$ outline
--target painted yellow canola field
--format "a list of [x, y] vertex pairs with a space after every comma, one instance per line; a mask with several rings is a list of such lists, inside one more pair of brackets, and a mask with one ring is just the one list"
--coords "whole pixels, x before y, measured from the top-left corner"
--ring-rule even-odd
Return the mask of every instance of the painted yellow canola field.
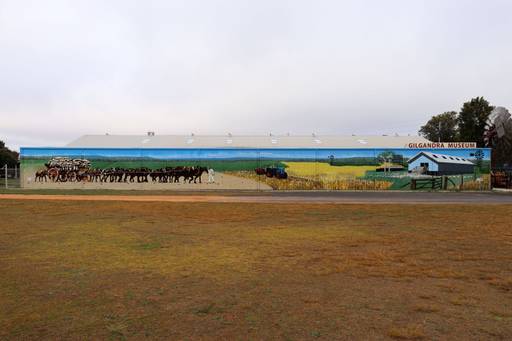
[[366, 171], [374, 171], [377, 166], [332, 166], [327, 163], [319, 162], [285, 162], [287, 167], [286, 170], [289, 175], [293, 176], [310, 178], [318, 175], [324, 178], [350, 178], [361, 177], [365, 175]]

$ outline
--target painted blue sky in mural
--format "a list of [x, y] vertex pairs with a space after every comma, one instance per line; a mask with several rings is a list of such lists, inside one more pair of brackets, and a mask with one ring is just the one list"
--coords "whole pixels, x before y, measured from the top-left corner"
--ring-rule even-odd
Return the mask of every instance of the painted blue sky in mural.
[[[477, 149], [276, 149], [162, 149], [100, 149], [96, 148], [86, 149], [64, 148], [21, 148], [21, 158], [27, 157], [32, 158], [49, 158], [57, 156], [64, 156], [76, 158], [147, 158], [165, 160], [241, 160], [253, 159], [292, 160], [327, 160], [332, 154], [335, 159], [361, 157], [377, 157], [380, 153], [388, 151], [403, 155], [407, 159], [412, 157], [421, 151], [431, 151], [436, 153], [473, 159], [473, 155]], [[481, 149], [484, 153], [484, 160], [490, 160], [490, 149]]]

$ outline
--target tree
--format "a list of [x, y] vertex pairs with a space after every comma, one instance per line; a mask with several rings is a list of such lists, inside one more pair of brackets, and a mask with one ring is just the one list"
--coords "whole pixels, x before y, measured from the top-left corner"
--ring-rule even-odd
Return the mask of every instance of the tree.
[[18, 162], [18, 153], [14, 151], [12, 151], [6, 147], [4, 142], [0, 140], [0, 167], [2, 167], [6, 164], [10, 167], [14, 167]]
[[393, 158], [395, 154], [393, 151], [383, 151], [376, 157], [381, 161], [386, 162], [389, 160], [391, 161]]
[[482, 97], [477, 97], [472, 99], [468, 102], [464, 103], [458, 116], [457, 121], [460, 141], [476, 142], [478, 147], [484, 147], [484, 135], [486, 122], [494, 107], [489, 104], [489, 102]]
[[457, 113], [453, 111], [445, 112], [441, 114], [433, 116], [425, 125], [420, 128], [419, 134], [429, 140], [435, 142], [452, 142], [457, 141], [458, 136], [457, 125]]

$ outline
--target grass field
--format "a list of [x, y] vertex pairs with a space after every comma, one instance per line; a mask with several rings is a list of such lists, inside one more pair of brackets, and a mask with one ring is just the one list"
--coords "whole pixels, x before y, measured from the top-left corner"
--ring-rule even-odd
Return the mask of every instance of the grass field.
[[319, 339], [508, 339], [512, 333], [512, 206], [500, 205], [477, 206], [451, 205], [359, 205], [176, 203], [96, 202], [39, 202], [1, 200], [0, 208], [0, 340], [35, 339], [39, 340], [72, 339], [179, 339], [290, 340]]

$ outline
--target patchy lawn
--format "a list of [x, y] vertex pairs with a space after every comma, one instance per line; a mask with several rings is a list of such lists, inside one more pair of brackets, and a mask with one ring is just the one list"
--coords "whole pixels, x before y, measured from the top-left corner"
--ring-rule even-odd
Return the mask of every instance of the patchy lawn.
[[512, 332], [512, 206], [440, 205], [344, 205], [196, 203], [15, 201], [1, 200], [0, 205], [0, 339], [241, 339], [326, 339], [510, 339]]

